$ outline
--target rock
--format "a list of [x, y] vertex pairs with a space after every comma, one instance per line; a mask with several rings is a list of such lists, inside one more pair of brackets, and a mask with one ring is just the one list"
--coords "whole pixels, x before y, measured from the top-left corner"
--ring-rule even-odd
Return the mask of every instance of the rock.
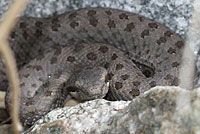
[[[97, 127], [100, 131], [101, 130], [106, 127], [108, 127], [107, 123], [111, 116], [113, 116], [117, 113], [122, 109], [124, 109], [131, 102], [129, 101], [116, 101], [112, 102], [101, 99], [97, 99], [97, 100], [90, 101], [80, 104], [77, 105], [73, 107], [66, 107], [58, 109], [52, 111], [47, 115], [45, 116], [34, 125], [31, 129], [26, 132], [26, 134], [31, 133], [38, 133], [38, 132], [42, 134], [49, 133], [71, 133], [84, 133], [82, 132], [88, 133], [94, 129], [95, 132]], [[98, 124], [102, 122], [102, 125]]]
[[155, 87], [130, 102], [121, 101], [111, 102], [104, 100], [95, 100], [87, 102], [77, 105], [73, 107], [67, 107], [59, 109], [54, 110], [37, 122], [35, 125], [25, 132], [25, 134], [53, 134], [57, 133], [62, 134], [66, 133], [73, 134], [129, 134], [154, 134], [152, 133], [161, 134], [195, 134], [200, 133], [200, 89], [196, 89], [192, 91], [185, 90], [178, 87]]

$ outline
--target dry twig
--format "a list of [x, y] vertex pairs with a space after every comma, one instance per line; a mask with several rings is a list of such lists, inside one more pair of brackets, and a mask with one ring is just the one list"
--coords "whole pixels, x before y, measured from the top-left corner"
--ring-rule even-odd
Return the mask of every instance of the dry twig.
[[13, 129], [15, 134], [19, 134], [20, 133], [22, 129], [21, 125], [19, 121], [18, 113], [19, 109], [18, 104], [19, 86], [19, 82], [16, 65], [14, 57], [12, 52], [8, 44], [8, 42], [7, 40], [10, 33], [15, 24], [17, 19], [16, 19], [20, 12], [23, 11], [24, 8], [26, 3], [26, 0], [15, 0], [7, 12], [4, 18], [4, 20], [1, 24], [0, 27], [1, 34], [0, 32], [0, 52], [2, 56], [5, 61], [5, 65], [8, 71], [8, 79], [10, 83], [10, 87], [12, 88], [12, 93], [13, 95], [11, 99], [12, 105], [11, 112], [11, 116], [13, 123]]

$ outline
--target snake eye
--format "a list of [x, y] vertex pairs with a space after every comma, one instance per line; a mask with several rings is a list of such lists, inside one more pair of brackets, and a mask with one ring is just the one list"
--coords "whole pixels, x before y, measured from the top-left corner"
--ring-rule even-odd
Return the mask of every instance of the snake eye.
[[154, 73], [150, 70], [148, 69], [146, 69], [142, 71], [143, 73], [147, 78], [152, 77], [153, 77]]

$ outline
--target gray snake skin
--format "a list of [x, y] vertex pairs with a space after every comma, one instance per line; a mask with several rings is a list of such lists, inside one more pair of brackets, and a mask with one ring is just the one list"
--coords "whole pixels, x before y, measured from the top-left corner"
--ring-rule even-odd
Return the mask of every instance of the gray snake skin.
[[[21, 93], [20, 114], [21, 121], [26, 125], [31, 125], [44, 114], [57, 107], [63, 107], [66, 96], [69, 95], [81, 100], [89, 100], [97, 98], [105, 98], [109, 100], [130, 100], [144, 92], [150, 88], [159, 85], [178, 85], [179, 82], [178, 75], [184, 44], [183, 40], [176, 34], [164, 26], [147, 18], [128, 12], [114, 9], [104, 8], [86, 8], [45, 19], [29, 18], [21, 18], [12, 33], [9, 39], [12, 49], [14, 50], [19, 68]], [[7, 88], [5, 74], [5, 70], [3, 70], [3, 65], [0, 64], [0, 73], [2, 76], [0, 79], [1, 87]], [[7, 109], [9, 109], [10, 105], [10, 94], [9, 89], [6, 98]]]

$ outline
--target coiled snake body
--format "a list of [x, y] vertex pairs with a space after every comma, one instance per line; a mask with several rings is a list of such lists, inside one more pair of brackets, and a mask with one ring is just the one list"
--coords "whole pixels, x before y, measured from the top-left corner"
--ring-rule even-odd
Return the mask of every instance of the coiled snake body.
[[[144, 17], [124, 11], [106, 8], [87, 8], [45, 19], [29, 18], [21, 18], [11, 35], [9, 40], [13, 49], [14, 49], [19, 67], [27, 63], [19, 72], [20, 76], [21, 97], [20, 112], [20, 117], [22, 122], [27, 125], [31, 125], [43, 115], [52, 109], [62, 106], [67, 95], [71, 95], [82, 100], [87, 100], [105, 97], [110, 100], [129, 100], [151, 88], [157, 85], [178, 85], [178, 72], [181, 60], [182, 52], [184, 44], [181, 38], [176, 34], [162, 25]], [[6, 99], [7, 108], [10, 106], [10, 93], [8, 92]], [[6, 80], [2, 77], [0, 80], [3, 86]]]

